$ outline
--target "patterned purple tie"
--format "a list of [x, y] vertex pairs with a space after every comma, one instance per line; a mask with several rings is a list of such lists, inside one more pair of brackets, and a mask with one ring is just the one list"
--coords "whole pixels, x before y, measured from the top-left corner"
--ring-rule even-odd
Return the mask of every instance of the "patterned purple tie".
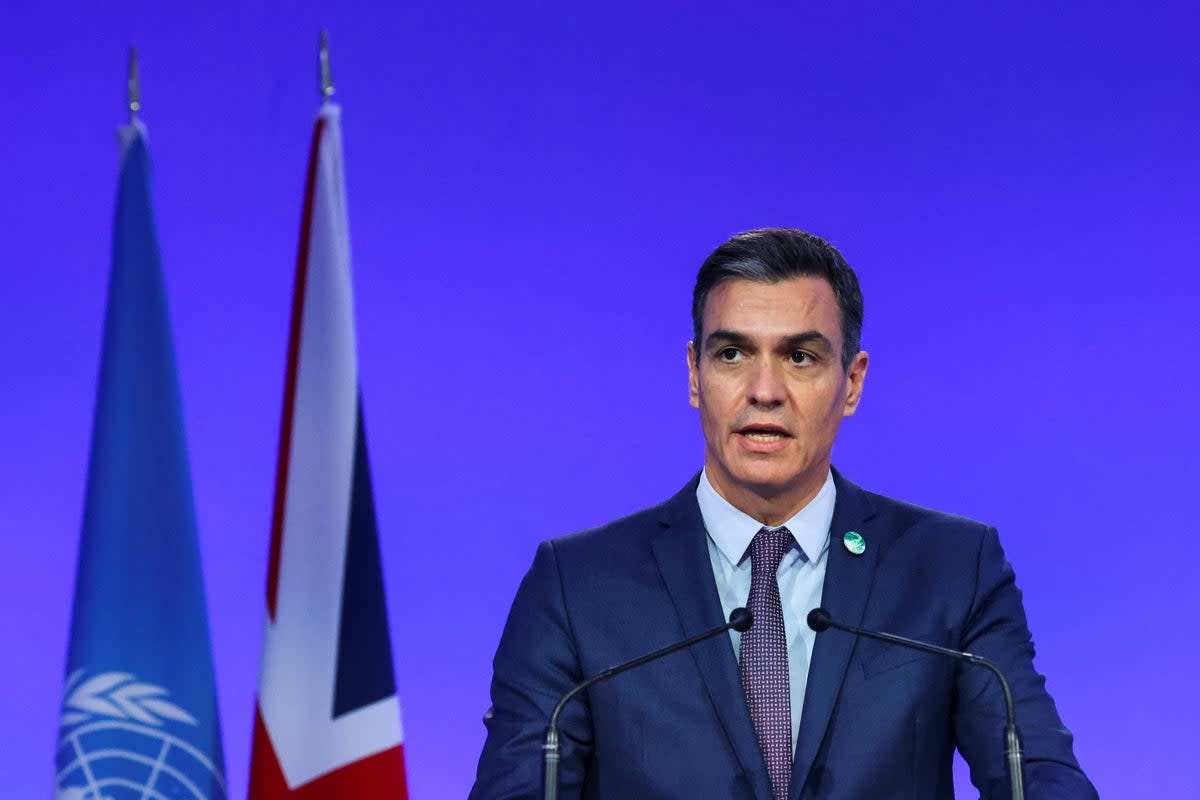
[[792, 766], [790, 685], [787, 646], [777, 574], [783, 556], [795, 541], [786, 526], [773, 530], [762, 528], [750, 543], [751, 585], [747, 606], [753, 615], [754, 625], [741, 637], [739, 670], [754, 729], [765, 759], [774, 795], [779, 800], [787, 797]]

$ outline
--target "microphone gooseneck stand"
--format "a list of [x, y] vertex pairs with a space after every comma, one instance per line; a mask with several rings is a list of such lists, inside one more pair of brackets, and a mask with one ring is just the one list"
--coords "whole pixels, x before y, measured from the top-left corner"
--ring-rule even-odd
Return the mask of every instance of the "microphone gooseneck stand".
[[544, 800], [557, 800], [560, 752], [559, 736], [557, 726], [560, 713], [571, 698], [592, 685], [649, 662], [686, 648], [732, 629], [741, 632], [748, 631], [753, 624], [753, 616], [746, 608], [740, 607], [732, 611], [728, 622], [697, 635], [628, 662], [608, 668], [576, 685], [561, 698], [551, 714], [543, 746]]
[[809, 627], [820, 634], [831, 627], [855, 635], [879, 640], [900, 646], [957, 659], [987, 668], [996, 675], [1003, 691], [1007, 715], [1005, 731], [1005, 753], [1013, 800], [1024, 800], [1024, 796], [1021, 746], [1015, 722], [1015, 714], [1010, 686], [999, 667], [987, 659], [968, 652], [955, 650], [888, 633], [863, 629], [836, 622], [825, 608], [816, 608], [809, 613], [807, 620]]

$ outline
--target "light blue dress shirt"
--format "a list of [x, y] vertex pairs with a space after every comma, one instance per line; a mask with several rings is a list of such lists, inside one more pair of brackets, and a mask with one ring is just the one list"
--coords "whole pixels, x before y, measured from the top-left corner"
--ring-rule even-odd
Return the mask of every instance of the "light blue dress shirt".
[[[830, 530], [836, 498], [836, 488], [830, 472], [822, 487], [813, 499], [784, 524], [795, 538], [795, 545], [783, 558], [777, 572], [788, 652], [793, 752], [796, 745], [808, 674], [816, 634], [806, 625], [808, 611], [820, 606], [826, 569]], [[708, 533], [708, 546], [715, 579], [725, 618], [737, 607], [746, 605], [751, 584], [750, 541], [763, 525], [722, 498], [702, 472], [696, 494], [703, 520]], [[740, 658], [740, 633], [730, 630], [734, 651]]]

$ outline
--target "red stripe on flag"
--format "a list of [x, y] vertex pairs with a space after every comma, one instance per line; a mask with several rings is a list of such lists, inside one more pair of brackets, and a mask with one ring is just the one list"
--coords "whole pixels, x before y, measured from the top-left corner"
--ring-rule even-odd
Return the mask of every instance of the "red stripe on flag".
[[296, 386], [307, 280], [313, 208], [319, 159], [319, 149], [325, 122], [323, 117], [318, 117], [314, 127], [306, 180], [289, 337], [283, 412], [281, 424], [269, 554], [267, 590], [267, 613], [272, 621], [275, 616], [282, 540], [286, 503]]
[[249, 800], [335, 800], [377, 798], [384, 800], [407, 800], [406, 776], [402, 745], [385, 750], [327, 773], [300, 787], [289, 790], [260, 711], [256, 710], [252, 749], [251, 771], [248, 793]]

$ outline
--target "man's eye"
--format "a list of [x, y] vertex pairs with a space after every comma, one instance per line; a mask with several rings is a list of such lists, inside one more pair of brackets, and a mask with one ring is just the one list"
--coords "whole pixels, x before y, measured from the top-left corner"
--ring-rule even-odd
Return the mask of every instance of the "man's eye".
[[740, 360], [742, 354], [737, 348], [727, 347], [719, 351], [717, 355], [720, 360], [727, 362], [735, 362]]
[[793, 363], [800, 364], [808, 363], [814, 360], [812, 355], [804, 351], [797, 350], [799, 351], [793, 351], [791, 355], [791, 360]]

